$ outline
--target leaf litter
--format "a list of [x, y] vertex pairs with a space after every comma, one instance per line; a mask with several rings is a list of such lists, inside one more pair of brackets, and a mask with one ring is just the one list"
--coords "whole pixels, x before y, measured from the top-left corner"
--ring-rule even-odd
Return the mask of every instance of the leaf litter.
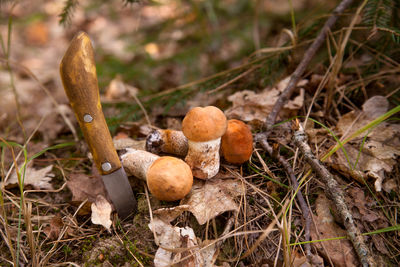
[[[339, 150], [327, 160], [332, 167], [346, 174], [350, 177], [357, 178], [359, 182], [364, 183], [362, 179], [373, 178], [375, 181], [375, 190], [379, 193], [382, 189], [382, 185], [387, 173], [391, 172], [394, 165], [398, 163], [397, 159], [400, 155], [400, 125], [387, 122], [382, 122], [375, 127], [370, 129], [366, 135], [357, 137], [343, 146], [347, 154], [347, 157], [342, 150]], [[362, 111], [352, 111], [342, 116], [339, 120], [336, 126], [336, 131], [342, 140], [352, 135], [356, 131], [374, 120], [388, 111], [389, 104], [386, 98], [382, 96], [374, 96], [366, 101], [362, 107]], [[360, 175], [353, 175], [355, 169]]]
[[110, 233], [110, 228], [112, 224], [111, 218], [112, 208], [111, 204], [109, 203], [105, 197], [101, 195], [97, 195], [96, 200], [95, 202], [91, 204], [91, 220], [93, 224], [96, 224], [104, 226]]
[[[232, 107], [226, 110], [225, 113], [228, 118], [232, 118], [239, 119], [246, 122], [256, 121], [265, 122], [267, 117], [280, 95], [286, 87], [291, 77], [286, 77], [275, 86], [271, 88], [266, 88], [258, 93], [251, 90], [247, 90], [239, 91], [228, 97], [228, 101], [232, 102]], [[287, 118], [297, 113], [298, 110], [303, 106], [305, 91], [303, 88], [309, 81], [303, 78], [297, 85], [299, 89], [299, 95], [295, 97], [286, 104], [280, 114], [281, 117]]]
[[[22, 178], [25, 186], [31, 186], [35, 189], [39, 190], [43, 189], [44, 190], [52, 190], [53, 188], [51, 181], [55, 175], [51, 172], [53, 168], [53, 164], [48, 166], [40, 169], [36, 169], [30, 166], [26, 167], [25, 173], [25, 177], [23, 174], [23, 170], [20, 170], [21, 176], [21, 180]], [[7, 188], [14, 187], [18, 185], [18, 176], [16, 172], [13, 172], [9, 179], [3, 184]]]

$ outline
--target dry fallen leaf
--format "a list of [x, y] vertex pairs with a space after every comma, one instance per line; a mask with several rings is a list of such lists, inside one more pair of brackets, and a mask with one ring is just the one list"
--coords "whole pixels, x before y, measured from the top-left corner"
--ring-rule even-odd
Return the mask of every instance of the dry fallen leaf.
[[91, 216], [91, 220], [93, 224], [98, 224], [103, 226], [109, 231], [112, 224], [112, 222], [110, 218], [111, 217], [112, 209], [111, 205], [104, 196], [100, 195], [98, 195], [96, 199], [95, 203], [92, 203], [91, 208], [92, 212]]
[[189, 211], [191, 211], [196, 218], [199, 224], [202, 225], [213, 218], [227, 211], [237, 211], [239, 208], [234, 199], [238, 196], [244, 194], [244, 189], [242, 183], [236, 179], [213, 179], [205, 181], [196, 180], [193, 185], [190, 193], [181, 202], [182, 205], [189, 205]]
[[157, 216], [165, 222], [170, 222], [177, 218], [180, 215], [185, 211], [187, 211], [191, 208], [190, 207], [189, 205], [180, 205], [178, 206], [177, 206], [169, 208], [163, 208], [153, 211], [153, 214], [157, 215]]
[[[356, 162], [355, 170], [363, 172], [366, 177], [370, 177], [376, 179], [375, 184], [375, 188], [378, 192], [382, 190], [382, 183], [385, 177], [385, 173], [391, 172], [393, 167], [397, 162], [397, 157], [400, 156], [400, 124], [390, 124], [386, 122], [382, 122], [370, 131], [363, 144], [364, 135], [359, 137], [344, 145], [346, 151], [351, 164], [347, 160], [345, 155], [341, 149], [329, 158], [329, 162], [332, 167], [342, 172], [347, 169], [349, 173], [353, 169]], [[374, 96], [365, 102], [362, 111], [353, 111], [346, 114], [340, 119], [336, 127], [338, 134], [344, 138], [349, 136], [383, 114], [387, 112], [389, 104], [386, 98], [382, 96]]]
[[139, 90], [138, 88], [129, 85], [124, 83], [121, 76], [117, 75], [110, 83], [106, 89], [105, 97], [109, 100], [114, 100], [129, 99], [133, 97], [131, 96], [136, 96]]
[[366, 197], [365, 192], [360, 188], [356, 187], [352, 187], [347, 190], [348, 198], [347, 196], [347, 201], [349, 208], [352, 212], [353, 218], [358, 219], [365, 222], [371, 223], [382, 218], [383, 219], [385, 218], [383, 214], [380, 214], [372, 209], [371, 207], [376, 205], [376, 202], [369, 197]]
[[[225, 115], [229, 118], [235, 118], [247, 122], [256, 120], [257, 121], [265, 122], [267, 117], [280, 95], [286, 87], [291, 77], [287, 77], [281, 81], [273, 88], [267, 88], [258, 94], [253, 91], [247, 90], [240, 91], [228, 97], [228, 100], [232, 102], [232, 107], [225, 111]], [[299, 109], [303, 106], [304, 98], [304, 89], [300, 88], [300, 94], [286, 104], [280, 114], [286, 117]], [[297, 86], [300, 87], [305, 85], [309, 80], [301, 80]]]
[[307, 257], [297, 252], [296, 252], [292, 261], [291, 264], [292, 267], [322, 267], [324, 266], [322, 257], [321, 257], [317, 255], [312, 255], [312, 264], [309, 263]]
[[[319, 194], [316, 203], [316, 208], [317, 216], [314, 216], [315, 224], [312, 225], [311, 234], [312, 240], [318, 240], [346, 236], [346, 231], [340, 227], [334, 222], [334, 218], [331, 213], [330, 203], [324, 194]], [[359, 266], [356, 256], [351, 243], [349, 240], [332, 240], [326, 241], [312, 243], [315, 248], [326, 258], [330, 258], [335, 266], [345, 266], [349, 267], [354, 266]]]
[[188, 227], [180, 228], [182, 227], [174, 227], [157, 216], [153, 220], [149, 225], [149, 227], [155, 234], [155, 239], [160, 247], [158, 249], [155, 255], [154, 263], [155, 267], [174, 266], [177, 264], [180, 266], [191, 266], [193, 267], [214, 266], [213, 256], [215, 253], [215, 245], [209, 245], [205, 248], [201, 250], [197, 242], [197, 239], [192, 228]]
[[398, 193], [400, 192], [400, 188], [397, 184], [396, 180], [394, 179], [390, 179], [388, 180], [383, 184], [383, 188], [385, 192], [390, 193], [392, 191], [394, 191]]
[[67, 187], [71, 190], [72, 194], [72, 201], [81, 202], [87, 200], [91, 203], [95, 202], [98, 195], [106, 196], [106, 191], [103, 182], [99, 176], [91, 177], [84, 174], [78, 173], [72, 173], [69, 178], [67, 182]]
[[[353, 218], [361, 221], [359, 227], [362, 232], [369, 232], [380, 229], [388, 227], [390, 225], [385, 216], [380, 209], [376, 209], [370, 208], [377, 205], [376, 201], [369, 196], [365, 194], [363, 190], [357, 187], [351, 187], [347, 190], [348, 196], [346, 201], [348, 204], [349, 208], [352, 212]], [[385, 243], [381, 235], [370, 235], [371, 239], [376, 249], [381, 253], [386, 255], [390, 255], [390, 253], [386, 247]]]
[[[51, 190], [54, 188], [53, 187], [50, 183], [50, 182], [54, 176], [54, 173], [50, 173], [53, 167], [54, 166], [50, 165], [46, 167], [41, 169], [35, 169], [29, 166], [26, 168], [24, 182], [24, 186], [30, 185], [31, 186], [35, 189], [40, 189]], [[9, 179], [5, 182], [5, 186], [8, 187], [12, 187], [16, 185], [18, 185], [18, 177], [16, 173], [14, 172]], [[22, 178], [22, 173], [21, 175], [21, 180]]]
[[64, 224], [59, 214], [58, 214], [52, 218], [49, 225], [43, 230], [46, 235], [50, 240], [54, 240], [58, 239], [59, 236], [62, 228], [64, 225]]

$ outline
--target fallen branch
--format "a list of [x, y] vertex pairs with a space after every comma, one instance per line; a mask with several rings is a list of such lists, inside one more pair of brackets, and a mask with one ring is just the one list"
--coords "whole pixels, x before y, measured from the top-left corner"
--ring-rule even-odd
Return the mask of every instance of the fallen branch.
[[376, 266], [376, 264], [371, 253], [366, 245], [359, 229], [355, 225], [352, 215], [349, 210], [345, 201], [344, 192], [332, 175], [316, 157], [311, 150], [310, 146], [307, 144], [308, 140], [303, 128], [299, 125], [300, 129], [296, 131], [293, 137], [293, 141], [303, 154], [306, 161], [316, 173], [319, 178], [323, 181], [326, 186], [326, 193], [328, 196], [334, 203], [347, 231], [349, 237], [356, 251], [362, 266]]

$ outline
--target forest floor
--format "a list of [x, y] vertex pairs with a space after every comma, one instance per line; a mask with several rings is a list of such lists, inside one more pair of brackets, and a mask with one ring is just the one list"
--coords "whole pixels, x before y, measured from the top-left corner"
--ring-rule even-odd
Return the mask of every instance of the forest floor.
[[[290, 83], [290, 79], [339, 1], [285, 1], [271, 0], [175, 1], [169, 0], [128, 2], [120, 0], [41, 1], [1, 1], [0, 6], [0, 183], [0, 266], [360, 266], [360, 253], [356, 250], [347, 219], [343, 220], [343, 210], [348, 211], [367, 251], [379, 266], [400, 266], [400, 127], [398, 116], [400, 109], [400, 8], [395, 1], [382, 1], [381, 6], [370, 1], [356, 1], [341, 14], [316, 53], [308, 63], [288, 100], [271, 122], [270, 113]], [[217, 106], [228, 118], [241, 120], [249, 126], [255, 139], [251, 159], [239, 166], [222, 159], [219, 173], [209, 181], [195, 179], [191, 192], [181, 201], [167, 202], [154, 198], [143, 181], [128, 177], [138, 202], [135, 217], [120, 221], [105, 198], [105, 189], [71, 108], [60, 78], [59, 64], [72, 39], [78, 31], [85, 31], [93, 43], [102, 107], [117, 151], [121, 156], [128, 148], [145, 149], [145, 138], [155, 129], [181, 130], [183, 117], [195, 106]], [[338, 206], [337, 200], [341, 195], [344, 205]], [[313, 156], [304, 151], [308, 144]], [[333, 179], [336, 189], [328, 185]], [[307, 140], [299, 140], [303, 133]]]

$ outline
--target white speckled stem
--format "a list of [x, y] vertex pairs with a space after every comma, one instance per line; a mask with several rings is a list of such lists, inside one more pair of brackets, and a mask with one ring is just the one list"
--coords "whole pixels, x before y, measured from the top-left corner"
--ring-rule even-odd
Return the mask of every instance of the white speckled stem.
[[220, 164], [220, 158], [219, 153], [221, 137], [207, 142], [196, 142], [189, 140], [188, 142], [189, 148], [188, 153], [185, 160], [192, 170], [193, 176], [202, 179], [208, 179], [214, 177], [218, 173]]
[[142, 180], [146, 180], [146, 175], [149, 168], [159, 156], [146, 151], [133, 149], [127, 149], [127, 153], [121, 156], [121, 161], [124, 168], [128, 175], [132, 175]]

